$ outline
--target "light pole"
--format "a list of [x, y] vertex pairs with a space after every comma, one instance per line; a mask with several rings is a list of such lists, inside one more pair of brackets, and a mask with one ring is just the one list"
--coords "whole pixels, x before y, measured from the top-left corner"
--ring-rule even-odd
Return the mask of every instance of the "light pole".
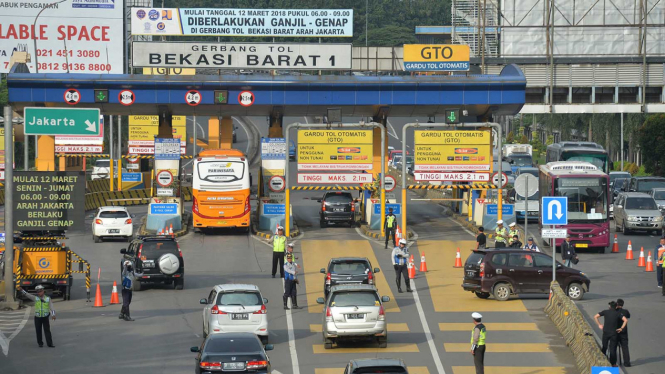
[[35, 33], [36, 35], [36, 23], [39, 17], [42, 13], [43, 11], [52, 7], [53, 6], [61, 3], [66, 1], [68, 0], [61, 0], [49, 4], [41, 9], [40, 11], [35, 18], [33, 25], [32, 31], [33, 33], [32, 38], [33, 36], [33, 43], [35, 58], [35, 70], [37, 74], [39, 72], [38, 63], [38, 55], [36, 39], [37, 40]]

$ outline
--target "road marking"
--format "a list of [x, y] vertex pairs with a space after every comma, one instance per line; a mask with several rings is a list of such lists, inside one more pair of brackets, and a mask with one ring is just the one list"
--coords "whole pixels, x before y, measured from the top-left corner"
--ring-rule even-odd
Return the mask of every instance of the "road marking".
[[[499, 366], [485, 366], [484, 370], [486, 374], [503, 374], [507, 373], [514, 374], [564, 374], [567, 372], [565, 367], [521, 367]], [[476, 371], [474, 366], [452, 366], [453, 374], [475, 374]]]
[[[339, 374], [343, 372], [345, 368], [315, 368], [315, 374]], [[428, 368], [424, 366], [418, 366], [414, 367], [409, 365], [408, 370], [409, 374], [429, 374]], [[475, 367], [474, 369], [474, 374], [475, 374]]]
[[[390, 333], [395, 332], [408, 332], [410, 331], [408, 327], [407, 323], [388, 323], [388, 330]], [[322, 324], [309, 324], [310, 332], [315, 333], [321, 333], [322, 331]]]
[[[549, 344], [545, 343], [493, 343], [487, 345], [486, 352], [493, 353], [552, 353]], [[446, 352], [470, 352], [470, 343], [444, 343], [444, 348]]]
[[461, 249], [462, 264], [470, 253], [469, 249], [475, 247], [475, 241], [419, 240], [418, 247], [420, 253], [425, 252], [428, 260], [428, 271], [426, 275], [427, 281], [434, 306], [436, 312], [527, 312], [526, 308], [521, 300], [513, 299], [502, 302], [481, 299], [469, 292], [465, 291], [460, 287], [463, 276], [463, 268], [453, 268], [457, 248]]
[[[238, 123], [242, 128], [246, 134], [247, 140], [247, 148], [245, 154], [248, 155], [250, 146], [251, 145], [249, 133], [245, 126], [245, 124], [241, 121], [239, 121], [236, 117], [232, 117], [232, 120]], [[256, 139], [251, 139], [251, 140], [255, 140]]]
[[[538, 326], [534, 323], [483, 323], [489, 331], [539, 331]], [[440, 331], [471, 331], [473, 328], [473, 323], [439, 323], [439, 327]]]
[[389, 135], [398, 140], [399, 140], [397, 133], [392, 125], [389, 120], [387, 120], [388, 128], [388, 129], [393, 131], [392, 132], [391, 134], [390, 131], [387, 132]]
[[387, 348], [369, 347], [338, 348], [328, 349], [324, 348], [323, 344], [317, 344], [313, 345], [313, 354], [346, 354], [351, 353], [355, 354], [366, 353], [415, 353], [420, 352], [417, 345], [413, 343], [390, 343], [389, 341]]
[[427, 321], [421, 304], [417, 290], [416, 285], [415, 279], [411, 281], [411, 287], [413, 291], [412, 294], [414, 298], [419, 316], [420, 319], [423, 326], [423, 330], [425, 334], [433, 359], [436, 367], [439, 374], [445, 374], [445, 372], [434, 341]]
[[[24, 328], [30, 317], [31, 307], [27, 307], [24, 312], [15, 312], [3, 313], [2, 316], [5, 317], [9, 316], [21, 318], [18, 322], [18, 326], [14, 328], [12, 333], [7, 337], [0, 329], [0, 348], [5, 356], [7, 356], [9, 351], [9, 345], [12, 339], [16, 337], [22, 330]], [[5, 328], [4, 330], [8, 333], [13, 328]], [[1, 324], [9, 324], [9, 322], [4, 322]], [[11, 323], [13, 325], [17, 323]]]
[[[292, 364], [292, 374], [299, 374], [299, 365], [296, 347], [295, 339], [294, 328], [291, 309], [287, 309], [286, 312], [287, 325], [289, 342], [289, 348]], [[284, 289], [284, 279], [282, 279], [283, 287]]]
[[470, 231], [466, 228], [459, 222], [449, 217], [448, 218], [448, 219], [460, 226], [464, 231], [475, 238], [476, 235], [474, 233]]

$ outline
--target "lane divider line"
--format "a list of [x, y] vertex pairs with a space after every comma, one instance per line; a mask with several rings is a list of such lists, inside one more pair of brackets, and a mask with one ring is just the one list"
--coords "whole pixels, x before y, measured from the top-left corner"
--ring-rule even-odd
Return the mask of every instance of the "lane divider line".
[[437, 348], [430, 330], [428, 323], [426, 319], [420, 299], [417, 290], [415, 279], [412, 279], [411, 282], [412, 293], [417, 309], [419, 317], [421, 321], [428, 345], [430, 349], [438, 374], [445, 374], [445, 371], [438, 353]]
[[[289, 308], [286, 312], [287, 325], [288, 333], [289, 344], [289, 348], [292, 364], [292, 374], [300, 374], [299, 369], [299, 365], [296, 346], [294, 330], [294, 326], [292, 316], [292, 310]], [[284, 289], [284, 279], [282, 278], [283, 285], [282, 289]]]

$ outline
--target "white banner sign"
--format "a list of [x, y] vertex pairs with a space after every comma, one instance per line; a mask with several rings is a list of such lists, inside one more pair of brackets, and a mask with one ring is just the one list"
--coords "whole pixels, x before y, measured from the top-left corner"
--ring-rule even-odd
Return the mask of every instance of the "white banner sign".
[[216, 43], [194, 42], [133, 42], [133, 66], [138, 67], [202, 68], [243, 69], [296, 69], [333, 70], [337, 69], [350, 70], [352, 66], [352, 44], [331, 44], [261, 43]]
[[364, 173], [327, 174], [322, 173], [298, 173], [298, 183], [301, 184], [361, 184], [372, 183], [373, 178], [372, 174]]
[[[123, 74], [123, 36], [123, 2], [116, 0], [66, 0], [60, 3], [52, 0], [20, 0], [18, 1], [0, 1], [0, 73], [8, 73], [10, 69], [9, 62], [13, 52], [29, 52], [32, 61], [27, 64], [31, 73], [35, 73], [35, 63], [39, 62], [39, 73], [104, 73]], [[37, 50], [35, 54], [35, 43]]]
[[102, 145], [84, 145], [80, 146], [74, 145], [55, 145], [55, 153], [102, 153]]
[[420, 181], [446, 181], [469, 182], [485, 182], [489, 181], [489, 173], [454, 172], [448, 173], [438, 173], [414, 172], [414, 176], [415, 180]]
[[304, 9], [237, 9], [205, 8], [133, 8], [131, 10], [131, 29], [132, 35], [179, 35], [259, 37], [264, 36], [285, 37], [353, 37], [353, 9], [308, 10]]
[[567, 234], [567, 229], [547, 229], [543, 228], [542, 230], [541, 228], [541, 237], [544, 239], [562, 239], [566, 238]]
[[370, 163], [368, 164], [298, 164], [298, 171], [313, 171], [336, 170], [372, 170], [372, 164]]
[[[149, 155], [154, 155], [154, 145], [148, 146], [134, 146], [130, 143], [129, 146], [128, 154]], [[180, 150], [180, 154], [183, 155], [187, 152], [185, 147], [181, 147]]]
[[490, 171], [490, 165], [458, 165], [454, 164], [446, 165], [435, 165], [437, 164], [429, 165], [423, 165], [415, 164], [414, 169], [415, 171], [428, 172], [426, 171], [435, 172], [449, 172], [472, 171]]

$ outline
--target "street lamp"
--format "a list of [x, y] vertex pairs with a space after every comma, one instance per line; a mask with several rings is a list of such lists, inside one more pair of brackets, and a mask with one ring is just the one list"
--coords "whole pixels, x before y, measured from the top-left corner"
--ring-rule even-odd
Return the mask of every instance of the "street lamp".
[[35, 33], [36, 35], [36, 23], [39, 17], [43, 11], [52, 7], [53, 6], [61, 3], [66, 1], [68, 0], [61, 0], [49, 4], [41, 9], [40, 11], [35, 18], [33, 25], [32, 31], [33, 33], [33, 42], [35, 58], [35, 69], [37, 74], [39, 72], [38, 63], [38, 55], [36, 39], [37, 40]]

